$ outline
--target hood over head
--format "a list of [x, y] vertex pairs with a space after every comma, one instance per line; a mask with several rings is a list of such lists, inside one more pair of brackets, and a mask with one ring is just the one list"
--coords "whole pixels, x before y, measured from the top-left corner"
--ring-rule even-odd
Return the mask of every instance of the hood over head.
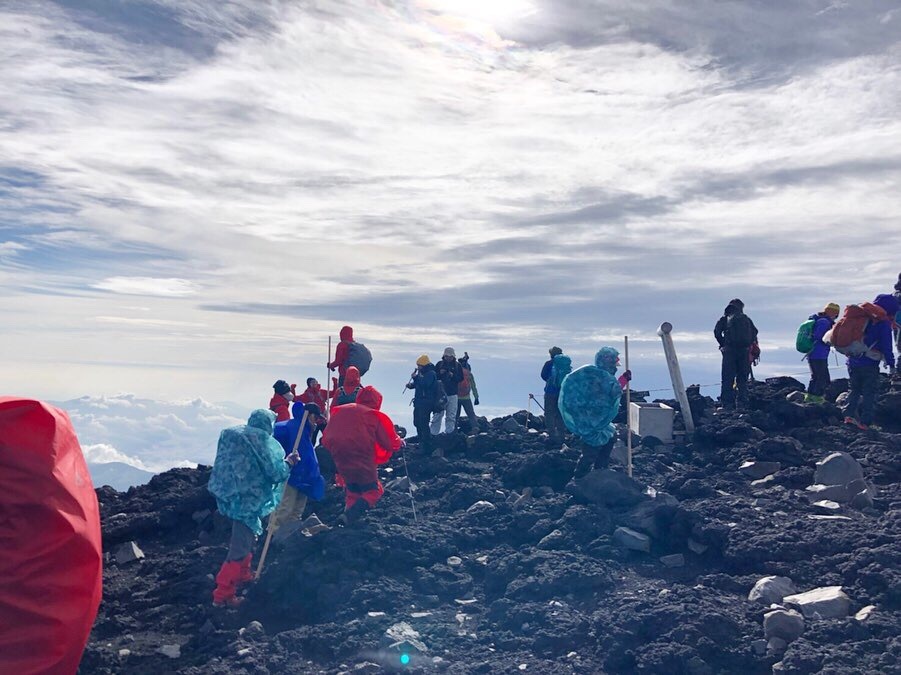
[[344, 326], [340, 329], [339, 336], [341, 341], [353, 341], [354, 338], [353, 333], [353, 328], [350, 326]]
[[290, 391], [290, 387], [288, 383], [284, 380], [279, 380], [274, 383], [273, 387], [275, 394], [280, 395], [284, 395]]
[[549, 354], [552, 359], [557, 355], [563, 353], [563, 351], [560, 347], [556, 346], [554, 346], [549, 349]]
[[873, 302], [880, 307], [892, 318], [899, 312], [899, 300], [892, 295], [888, 294], [881, 294], [876, 296]]
[[322, 415], [321, 408], [315, 403], [305, 403], [298, 401], [292, 405], [292, 415], [294, 419], [302, 420], [305, 411], [310, 410], [310, 416], [320, 417]]
[[265, 409], [257, 409], [252, 412], [248, 420], [247, 426], [261, 430], [270, 435], [273, 433], [276, 417], [274, 413]]
[[360, 385], [361, 377], [358, 369], [354, 366], [350, 366], [347, 370], [345, 376], [343, 388], [348, 393], [350, 393]]
[[561, 353], [553, 356], [553, 367], [558, 373], [567, 374], [572, 371], [572, 362], [571, 357]]
[[745, 305], [743, 301], [738, 298], [734, 298], [729, 301], [730, 306], [731, 305], [732, 305], [736, 306], [740, 311], [743, 311]]
[[357, 396], [356, 403], [375, 410], [380, 410], [383, 399], [383, 396], [373, 386], [369, 385], [361, 389]]
[[619, 352], [614, 348], [608, 346], [600, 349], [595, 356], [595, 365], [600, 369], [608, 371], [611, 374], [615, 374], [617, 369], [617, 364], [619, 357]]

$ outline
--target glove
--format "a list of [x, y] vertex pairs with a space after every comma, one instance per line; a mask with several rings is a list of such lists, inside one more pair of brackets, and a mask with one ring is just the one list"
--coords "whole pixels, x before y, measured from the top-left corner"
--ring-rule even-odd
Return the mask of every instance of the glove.
[[624, 380], [631, 382], [632, 378], [632, 374], [631, 370], [625, 370], [622, 376], [626, 379]]
[[415, 389], [415, 384], [411, 382], [409, 383], [407, 383], [406, 388], [409, 389]]
[[477, 398], [475, 398], [473, 402], [474, 407], [479, 405], [479, 399]]
[[292, 452], [284, 459], [288, 464], [293, 467], [300, 461], [300, 455], [296, 452]]
[[334, 371], [336, 367], [331, 363], [327, 363], [327, 367], [329, 371]]

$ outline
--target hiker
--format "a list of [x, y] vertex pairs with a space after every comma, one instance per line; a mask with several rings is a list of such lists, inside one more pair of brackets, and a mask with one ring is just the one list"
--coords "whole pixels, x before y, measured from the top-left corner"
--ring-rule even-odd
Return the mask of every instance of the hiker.
[[[901, 310], [895, 316], [895, 327], [894, 325], [896, 349], [900, 355], [901, 353]], [[894, 296], [901, 306], [901, 274], [899, 274], [898, 279], [894, 287]]]
[[[571, 359], [564, 355], [561, 348], [554, 346], [549, 349], [550, 359], [542, 366], [541, 377], [545, 383], [544, 392], [544, 409], [545, 425], [548, 436], [548, 444], [553, 445], [561, 445], [564, 437], [564, 427], [562, 418], [559, 411], [558, 402], [560, 387], [563, 379], [571, 370]], [[555, 375], [555, 362], [559, 364]], [[563, 357], [558, 361], [557, 356]]]
[[276, 418], [279, 422], [291, 419], [290, 410], [290, 404], [296, 397], [296, 384], [289, 385], [285, 380], [279, 380], [273, 385], [274, 393], [269, 403], [269, 409], [276, 414]]
[[447, 401], [444, 410], [434, 411], [431, 418], [430, 429], [432, 435], [439, 435], [441, 427], [442, 416], [445, 421], [445, 433], [450, 434], [455, 431], [458, 396], [458, 388], [463, 379], [463, 370], [456, 358], [454, 347], [446, 347], [441, 360], [436, 366], [436, 373], [439, 383], [443, 386]]
[[806, 402], [821, 404], [825, 402], [825, 392], [831, 381], [828, 363], [828, 358], [831, 350], [830, 345], [823, 342], [823, 338], [833, 326], [840, 312], [840, 306], [835, 303], [828, 303], [821, 312], [811, 315], [808, 320], [813, 322], [810, 334], [810, 338], [813, 344], [806, 357], [808, 361], [811, 377], [805, 397]]
[[[893, 352], [893, 337], [892, 333], [893, 317], [899, 312], [899, 301], [892, 295], [883, 294], [876, 296], [872, 304], [866, 303], [861, 307], [871, 315], [866, 322], [862, 338], [862, 343], [866, 351], [855, 355], [849, 355], [847, 361], [850, 383], [850, 387], [846, 402], [844, 422], [866, 431], [872, 425], [879, 382], [880, 363], [884, 361], [888, 367], [890, 375], [895, 375], [895, 358]], [[840, 341], [836, 335], [842, 323], [848, 315], [849, 306], [845, 311], [845, 315], [836, 325], [832, 334], [837, 350]]]
[[345, 511], [339, 522], [346, 525], [352, 524], [368, 509], [374, 507], [384, 491], [377, 474], [376, 465], [387, 462], [393, 453], [405, 445], [404, 441], [397, 435], [393, 423], [388, 416], [380, 411], [382, 396], [373, 386], [367, 386], [361, 390], [356, 402], [343, 405], [333, 410], [329, 424], [323, 436], [322, 445], [329, 450], [336, 466], [336, 484], [345, 488]]
[[361, 389], [360, 378], [359, 372], [355, 366], [351, 366], [346, 370], [345, 380], [343, 385], [339, 385], [333, 394], [333, 398], [331, 406], [332, 411], [339, 406], [355, 402]]
[[354, 341], [352, 326], [343, 326], [340, 330], [339, 335], [340, 341], [337, 346], [334, 360], [328, 363], [327, 366], [330, 371], [338, 370], [338, 384], [343, 385], [347, 368], [346, 362], [348, 357], [349, 348], [349, 344]]
[[219, 513], [232, 520], [232, 534], [227, 555], [216, 577], [217, 586], [213, 592], [214, 606], [236, 606], [243, 600], [235, 596], [238, 585], [252, 580], [251, 564], [255, 538], [262, 533], [261, 519], [276, 509], [281, 497], [283, 485], [300, 456], [293, 454], [286, 457], [281, 447], [272, 435], [276, 416], [270, 411], [259, 409], [252, 412], [246, 425], [240, 425], [223, 430], [219, 438], [216, 456], [207, 489], [215, 496]]
[[474, 409], [473, 405], [479, 405], [479, 396], [476, 381], [472, 372], [468, 353], [464, 352], [464, 357], [459, 361], [463, 371], [463, 379], [458, 385], [457, 393], [458, 397], [456, 416], [458, 425], [461, 417], [461, 411], [465, 409], [470, 427], [472, 433], [478, 432], [480, 428]]
[[424, 451], [431, 451], [431, 442], [430, 419], [440, 393], [443, 393], [443, 386], [437, 381], [436, 370], [427, 354], [422, 354], [416, 361], [416, 369], [411, 376], [411, 380], [405, 387], [414, 390], [413, 409], [414, 423], [420, 448]]
[[737, 298], [730, 301], [724, 311], [724, 315], [718, 320], [714, 329], [714, 334], [722, 354], [721, 385], [720, 405], [722, 409], [735, 409], [740, 405], [745, 406], [748, 402], [748, 381], [751, 375], [752, 346], [757, 343], [758, 331], [753, 322], [743, 311], [744, 303]]
[[312, 431], [311, 443], [315, 447], [318, 434], [324, 430], [327, 424], [327, 396], [326, 392], [322, 391], [321, 386], [314, 376], [306, 379], [307, 388], [298, 398], [302, 403], [306, 404], [311, 403], [316, 405], [320, 411], [316, 427]]
[[[319, 501], [323, 498], [325, 490], [325, 482], [321, 474], [312, 439], [317, 430], [317, 424], [321, 416], [321, 410], [317, 404], [297, 402], [293, 407], [293, 420], [275, 424], [273, 436], [282, 446], [286, 458], [296, 451], [300, 459], [293, 465], [279, 505], [269, 518], [267, 529], [273, 532], [276, 539], [283, 538], [295, 530], [300, 521], [308, 499]], [[301, 431], [301, 423], [306, 413], [307, 419]]]
[[337, 347], [334, 361], [327, 364], [329, 369], [333, 371], [337, 368], [339, 375], [336, 388], [343, 385], [348, 369], [352, 366], [356, 367], [361, 378], [368, 372], [372, 362], [372, 354], [364, 344], [354, 339], [353, 330], [350, 326], [343, 326], [340, 332], [340, 341]]
[[582, 453], [575, 469], [573, 478], [580, 478], [594, 469], [607, 469], [616, 438], [616, 429], [613, 422], [620, 409], [624, 388], [633, 376], [628, 369], [617, 380], [615, 376], [619, 363], [619, 352], [611, 347], [604, 347], [596, 353], [594, 365], [585, 365], [575, 370], [563, 379], [558, 400], [560, 414], [567, 428], [579, 437]]

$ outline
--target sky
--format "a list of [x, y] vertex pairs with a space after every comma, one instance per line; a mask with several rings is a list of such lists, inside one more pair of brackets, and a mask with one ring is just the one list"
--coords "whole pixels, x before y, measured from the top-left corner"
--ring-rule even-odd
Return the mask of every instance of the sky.
[[[165, 426], [173, 409], [199, 400], [232, 420], [269, 401], [274, 380], [324, 379], [328, 337], [349, 323], [376, 357], [367, 379], [385, 393], [387, 411], [411, 427], [402, 386], [421, 352], [436, 358], [447, 344], [471, 354], [485, 415], [526, 407], [528, 393], [540, 394], [538, 371], [554, 343], [585, 364], [597, 348], [629, 335], [635, 386], [671, 396], [656, 327], [670, 320], [687, 382], [716, 383], [719, 357], [710, 330], [729, 299], [740, 296], [762, 333], [761, 376], [805, 372], [792, 340], [799, 323], [832, 300], [847, 305], [890, 290], [901, 267], [901, 10], [894, 0], [830, 1], [430, 0], [6, 0], [0, 9], [0, 393], [70, 402], [72, 411], [123, 399], [144, 401], [148, 432], [143, 438], [107, 436], [88, 422], [76, 422], [91, 443], [129, 456], [180, 425]], [[215, 434], [193, 416], [187, 423], [206, 448]], [[200, 461], [195, 450], [166, 461]]]

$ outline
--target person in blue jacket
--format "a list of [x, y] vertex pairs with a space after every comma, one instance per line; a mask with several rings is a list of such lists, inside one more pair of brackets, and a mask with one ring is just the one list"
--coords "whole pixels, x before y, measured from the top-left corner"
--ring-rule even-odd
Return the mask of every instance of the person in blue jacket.
[[887, 294], [880, 294], [872, 301], [886, 312], [887, 318], [881, 321], [869, 321], [864, 333], [864, 343], [871, 348], [862, 355], [849, 357], [847, 361], [850, 384], [850, 388], [847, 399], [844, 422], [866, 431], [872, 425], [879, 382], [880, 363], [884, 361], [893, 376], [895, 372], [895, 359], [893, 351], [893, 318], [899, 310], [899, 302], [894, 296]]
[[425, 452], [430, 452], [432, 448], [432, 438], [430, 426], [430, 419], [437, 400], [442, 389], [437, 379], [436, 370], [427, 354], [422, 354], [416, 361], [416, 367], [406, 388], [414, 390], [413, 406], [414, 410], [414, 425], [416, 429], [420, 448]]
[[549, 360], [543, 365], [540, 375], [545, 384], [544, 389], [544, 406], [545, 426], [549, 437], [548, 441], [550, 445], [559, 445], [563, 442], [564, 428], [563, 420], [559, 411], [558, 402], [562, 378], [555, 378], [553, 369], [555, 357], [563, 355], [563, 350], [557, 346], [553, 346], [549, 351]]
[[[281, 500], [278, 507], [269, 519], [267, 529], [273, 533], [273, 539], [277, 541], [284, 539], [298, 529], [302, 515], [308, 500], [319, 501], [323, 498], [325, 490], [325, 481], [321, 474], [317, 456], [312, 441], [312, 435], [316, 429], [321, 417], [321, 410], [317, 404], [297, 402], [292, 409], [293, 418], [289, 421], [276, 423], [273, 436], [283, 448], [286, 458], [296, 450], [299, 455], [299, 459], [292, 468]], [[305, 412], [308, 415], [302, 431], [300, 428]]]
[[807, 356], [811, 377], [805, 397], [805, 401], [820, 404], [825, 402], [824, 394], [831, 381], [828, 364], [828, 358], [831, 350], [830, 345], [823, 342], [823, 338], [833, 326], [840, 311], [840, 306], [835, 303], [829, 303], [821, 312], [812, 315], [808, 318], [815, 321], [812, 333], [814, 344], [813, 348]]

